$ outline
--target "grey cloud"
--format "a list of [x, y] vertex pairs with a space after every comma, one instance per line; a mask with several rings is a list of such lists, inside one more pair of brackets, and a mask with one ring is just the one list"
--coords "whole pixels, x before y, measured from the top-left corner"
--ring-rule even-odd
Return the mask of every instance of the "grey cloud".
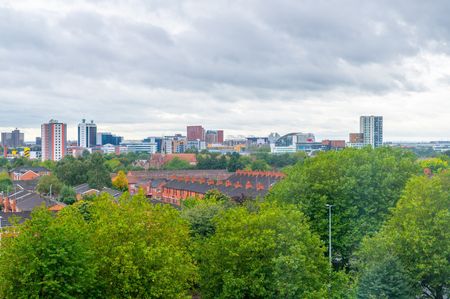
[[[83, 117], [92, 118], [112, 124], [122, 123], [131, 124], [146, 123], [167, 128], [176, 127], [176, 123], [199, 122], [215, 123], [220, 115], [232, 115], [236, 105], [244, 101], [265, 106], [266, 112], [254, 111], [259, 118], [269, 115], [260, 122], [263, 126], [275, 125], [284, 119], [283, 115], [274, 115], [267, 104], [272, 102], [303, 105], [307, 99], [326, 97], [334, 92], [347, 92], [348, 96], [357, 98], [358, 94], [381, 95], [398, 92], [422, 92], [428, 88], [409, 77], [403, 61], [424, 52], [448, 54], [448, 42], [450, 38], [449, 4], [445, 1], [429, 3], [402, 0], [373, 2], [352, 0], [338, 1], [293, 1], [289, 0], [269, 1], [119, 1], [79, 1], [70, 8], [57, 13], [44, 5], [38, 10], [17, 9], [0, 4], [0, 126], [10, 126], [14, 111], [22, 116], [20, 122], [31, 127], [53, 116], [74, 122]], [[227, 124], [233, 129], [248, 129], [257, 126], [257, 118], [245, 119], [245, 114], [233, 124]], [[168, 23], [178, 24], [181, 29], [174, 30]], [[299, 124], [296, 120], [289, 120], [293, 126]]]

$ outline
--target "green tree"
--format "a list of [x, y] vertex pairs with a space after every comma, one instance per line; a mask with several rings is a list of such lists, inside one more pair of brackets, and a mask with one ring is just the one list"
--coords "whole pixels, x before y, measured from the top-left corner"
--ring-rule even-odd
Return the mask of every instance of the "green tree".
[[193, 198], [183, 201], [183, 206], [181, 216], [189, 222], [191, 235], [195, 238], [202, 237], [208, 237], [214, 234], [215, 230], [215, 224], [212, 219], [222, 211], [233, 206], [230, 198], [216, 190], [213, 189], [208, 191], [202, 199]]
[[11, 190], [12, 186], [12, 181], [9, 176], [7, 172], [1, 172], [0, 175], [0, 192], [7, 193]]
[[203, 152], [199, 154], [197, 154], [197, 168], [200, 169], [226, 169], [227, 165], [227, 160], [225, 156], [218, 153], [215, 153]]
[[321, 242], [317, 236], [311, 233], [302, 213], [289, 206], [283, 207], [272, 205], [263, 205], [255, 211], [250, 211], [244, 207], [238, 207], [227, 210], [214, 218], [216, 225], [216, 233], [202, 243], [198, 257], [199, 261], [201, 295], [206, 298], [323, 298], [327, 296], [327, 285], [329, 269]]
[[[359, 254], [359, 266], [362, 278], [363, 287], [368, 284], [363, 278], [371, 277], [371, 273], [376, 269], [384, 267], [383, 263], [386, 256], [393, 255], [398, 259], [400, 265], [408, 279], [414, 283], [416, 292], [415, 296], [439, 299], [447, 298], [450, 294], [450, 287], [449, 283], [450, 269], [450, 173], [443, 173], [432, 178], [422, 177], [414, 177], [409, 181], [401, 198], [392, 212], [392, 216], [375, 236], [365, 240]], [[388, 288], [392, 286], [385, 282]]]
[[338, 267], [348, 266], [350, 257], [358, 246], [365, 235], [375, 233], [389, 214], [389, 209], [394, 207], [409, 177], [414, 174], [420, 173], [420, 169], [415, 162], [415, 157], [412, 153], [390, 148], [381, 148], [375, 149], [365, 148], [360, 150], [350, 149], [320, 153], [317, 157], [306, 159], [303, 163], [299, 163], [287, 170], [287, 177], [275, 185], [269, 194], [269, 199], [281, 202], [297, 204], [299, 208], [310, 220], [312, 230], [320, 235], [324, 242], [328, 242], [328, 211], [325, 204], [333, 204], [332, 218], [333, 228], [332, 232], [334, 260]]
[[71, 156], [66, 156], [56, 164], [55, 170], [54, 172], [57, 177], [64, 183], [71, 186], [76, 186], [87, 182], [88, 177], [87, 176], [88, 170], [88, 166], [86, 161], [82, 159], [78, 159]]
[[168, 170], [177, 170], [188, 169], [192, 168], [188, 161], [183, 160], [177, 157], [175, 157], [163, 166], [163, 169]]
[[270, 166], [263, 160], [255, 160], [251, 162], [250, 166], [251, 170], [256, 171], [265, 171], [270, 170]]
[[52, 175], [45, 175], [47, 176], [42, 176], [39, 180], [36, 189], [39, 193], [46, 195], [54, 196], [59, 194], [64, 185], [63, 184], [56, 176]]
[[19, 158], [15, 158], [12, 162], [12, 168], [20, 167], [25, 166], [31, 166], [32, 162], [32, 161], [27, 158], [23, 157], [17, 157]]
[[429, 159], [424, 159], [420, 161], [419, 160], [419, 165], [424, 169], [426, 169], [427, 168], [431, 170], [431, 172], [435, 174], [440, 172], [449, 168], [448, 162], [442, 159], [438, 158], [427, 158]]
[[20, 226], [20, 232], [15, 238], [3, 238], [1, 243], [0, 258], [0, 298], [92, 298], [95, 291], [93, 287], [96, 280], [94, 263], [92, 259], [93, 255], [90, 246], [90, 240], [85, 223], [80, 214], [65, 210], [59, 213], [56, 217], [43, 207], [33, 212], [31, 220], [26, 221], [24, 225]]
[[52, 171], [55, 171], [57, 163], [57, 162], [50, 160], [44, 160], [46, 161], [39, 162], [39, 165], [37, 166], [41, 166], [46, 168]]
[[70, 205], [76, 202], [76, 192], [74, 188], [70, 186], [64, 185], [61, 189], [59, 196], [59, 201], [60, 201], [66, 204]]
[[118, 205], [109, 196], [105, 194], [96, 199], [87, 207], [95, 252], [95, 257], [97, 264], [98, 289], [105, 298], [185, 298], [195, 276], [195, 269], [188, 251], [189, 239], [189, 231], [187, 223], [180, 218], [178, 210], [166, 205], [151, 205], [143, 195], [138, 195], [131, 198], [122, 198]]
[[90, 187], [95, 189], [100, 190], [105, 187], [109, 187], [112, 185], [111, 180], [110, 174], [104, 164], [104, 159], [101, 153], [94, 153], [89, 156], [88, 164], [87, 181]]
[[357, 298], [362, 299], [375, 299], [379, 298], [386, 299], [404, 299], [415, 298], [414, 294], [417, 287], [407, 274], [403, 266], [396, 256], [386, 255], [385, 251], [381, 257], [374, 263], [367, 267], [360, 277], [357, 290]]
[[119, 159], [115, 158], [111, 159], [109, 159], [105, 161], [105, 165], [111, 173], [112, 172], [116, 172], [120, 169], [118, 168], [124, 168], [122, 164]]
[[233, 152], [229, 157], [227, 164], [227, 170], [231, 172], [235, 172], [236, 170], [240, 170], [244, 169], [251, 163], [251, 159], [248, 157], [241, 156], [239, 153]]

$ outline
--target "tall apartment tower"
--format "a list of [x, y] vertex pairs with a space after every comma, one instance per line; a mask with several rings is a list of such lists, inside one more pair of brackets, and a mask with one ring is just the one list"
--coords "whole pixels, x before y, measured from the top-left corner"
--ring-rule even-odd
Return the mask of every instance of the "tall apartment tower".
[[89, 123], [88, 124], [84, 118], [81, 123], [78, 124], [78, 145], [79, 147], [88, 148], [93, 147], [97, 145], [97, 127], [93, 120]]
[[45, 123], [41, 125], [41, 131], [42, 153], [42, 161], [48, 160], [59, 161], [66, 155], [67, 137], [67, 125], [56, 120], [50, 120], [49, 123]]
[[360, 116], [360, 131], [363, 135], [363, 143], [366, 145], [370, 145], [374, 148], [382, 146], [383, 142], [383, 116]]

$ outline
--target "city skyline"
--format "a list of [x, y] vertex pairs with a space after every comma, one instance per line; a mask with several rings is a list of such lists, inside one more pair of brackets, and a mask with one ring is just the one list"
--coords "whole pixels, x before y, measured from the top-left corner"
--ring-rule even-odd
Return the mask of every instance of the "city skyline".
[[209, 128], [223, 128], [227, 135], [266, 135], [274, 131], [283, 134], [296, 131], [314, 132], [319, 139], [343, 139], [358, 128], [358, 115], [384, 115], [385, 141], [425, 141], [450, 139], [450, 103], [448, 99], [450, 87], [450, 33], [446, 14], [448, 7], [447, 1], [438, 1], [431, 6], [419, 1], [381, 1], [372, 3], [350, 0], [344, 5], [340, 2], [288, 1], [231, 3], [227, 1], [99, 1], [7, 0], [0, 3], [0, 104], [0, 131], [10, 131], [18, 126], [27, 138], [39, 135], [39, 124], [53, 118], [68, 123], [68, 139], [76, 139], [76, 126], [81, 118], [94, 119], [99, 125], [99, 131], [110, 131], [130, 139], [183, 132], [186, 124], [201, 124]]
[[[111, 133], [118, 136], [122, 136], [126, 140], [141, 140], [150, 137], [154, 137], [171, 136], [175, 134], [180, 134], [186, 137], [186, 126], [196, 126], [198, 125], [206, 127], [204, 124], [194, 124], [184, 125], [184, 129], [176, 129], [172, 131], [166, 130], [157, 130], [152, 132], [160, 132], [152, 134], [149, 130], [149, 133], [145, 135], [125, 135], [115, 128], [121, 126], [110, 127], [100, 124], [97, 130], [100, 133]], [[241, 136], [246, 137], [266, 137], [271, 133], [278, 133], [282, 135], [294, 132], [300, 132], [300, 130], [293, 129], [289, 131], [277, 131], [276, 128], [269, 132], [257, 131], [248, 132], [248, 133], [241, 131], [232, 131], [226, 128], [222, 128], [226, 133], [224, 136], [225, 140], [231, 137], [237, 137]], [[9, 127], [0, 127], [0, 132], [10, 131], [20, 129], [21, 134], [25, 134], [25, 142], [29, 143], [34, 142], [36, 137], [41, 137], [41, 128], [25, 128], [14, 126]], [[349, 133], [360, 131], [360, 121], [358, 117], [355, 117], [356, 121], [354, 120], [351, 122], [357, 124], [355, 127], [349, 128], [345, 135], [326, 135], [316, 134], [314, 130], [309, 130], [314, 133], [319, 140], [336, 139], [349, 141]], [[396, 139], [390, 139], [383, 136], [383, 142], [409, 142], [407, 141], [416, 142], [445, 141], [450, 141], [450, 137], [445, 138], [432, 138], [430, 137], [422, 139], [404, 137]], [[71, 123], [61, 120], [63, 122], [67, 124], [67, 141], [78, 141], [78, 127], [81, 120]], [[386, 127], [382, 130], [384, 131], [383, 135], [386, 136]], [[98, 124], [94, 119], [89, 121], [94, 121]], [[310, 132], [305, 130], [302, 132]]]

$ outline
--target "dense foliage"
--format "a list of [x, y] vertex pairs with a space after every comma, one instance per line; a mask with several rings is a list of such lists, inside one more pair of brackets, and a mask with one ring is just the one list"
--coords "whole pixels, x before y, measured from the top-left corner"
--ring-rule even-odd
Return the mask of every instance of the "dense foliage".
[[[127, 192], [118, 200], [106, 194], [75, 202], [74, 190], [68, 182], [88, 182], [103, 186], [114, 163], [106, 156], [85, 154], [79, 159], [67, 158], [53, 166], [58, 175], [41, 178], [38, 189], [47, 194], [51, 184], [53, 195], [58, 190], [60, 200], [72, 205], [55, 214], [40, 208], [33, 213], [33, 218], [3, 236], [0, 251], [0, 298], [186, 298], [190, 297], [213, 298], [448, 298], [450, 270], [450, 180], [448, 156], [418, 160], [409, 152], [388, 148], [366, 149], [322, 153], [311, 159], [299, 154], [287, 164], [280, 163], [288, 176], [275, 185], [266, 199], [236, 202], [216, 190], [209, 190], [202, 199], [190, 197], [177, 209], [169, 205], [151, 204], [141, 191], [132, 198]], [[267, 153], [259, 152], [251, 156], [231, 155], [224, 156], [201, 152], [202, 165], [218, 165], [251, 169], [267, 169], [273, 166], [264, 158]], [[328, 210], [325, 204], [332, 204], [332, 255], [334, 267], [328, 264]], [[126, 190], [126, 174], [120, 170], [113, 182], [114, 188]], [[78, 172], [85, 168], [85, 177]]]
[[3, 238], [0, 254], [0, 298], [78, 298], [86, 296], [95, 290], [96, 272], [94, 265], [93, 251], [87, 226], [81, 215], [74, 210], [66, 209], [56, 217], [44, 209], [38, 209], [33, 214], [33, 218], [20, 227], [20, 234], [14, 238]]
[[124, 197], [118, 204], [105, 194], [91, 202], [81, 202], [66, 208], [57, 215], [42, 209], [35, 211], [32, 219], [20, 227], [20, 232], [16, 238], [3, 238], [0, 253], [0, 298], [169, 298], [184, 298], [195, 276], [195, 267], [188, 252], [189, 236], [188, 228], [175, 209], [168, 206], [156, 206], [149, 204], [141, 194], [132, 198]]
[[216, 226], [216, 233], [200, 245], [199, 263], [200, 267], [200, 285], [201, 293], [207, 298], [322, 298], [326, 296], [329, 270], [322, 245], [318, 237], [311, 233], [302, 214], [289, 206], [283, 207], [272, 205], [261, 205], [254, 212], [244, 207], [238, 207], [227, 210], [214, 219]]
[[271, 190], [270, 199], [279, 202], [296, 204], [301, 211], [309, 218], [312, 230], [319, 234], [326, 243], [328, 239], [328, 211], [326, 204], [332, 204], [332, 219], [333, 227], [332, 234], [335, 263], [340, 267], [349, 265], [350, 258], [364, 236], [376, 232], [386, 218], [389, 212], [389, 208], [394, 207], [404, 186], [411, 175], [419, 173], [420, 169], [411, 153], [387, 148], [381, 148], [374, 150], [369, 148], [359, 150], [347, 149], [342, 151], [321, 153], [317, 157], [305, 160], [303, 164], [298, 164], [287, 171], [287, 178], [279, 183]]
[[239, 169], [254, 170], [258, 170], [262, 171], [274, 169], [280, 169], [284, 167], [294, 165], [299, 162], [303, 161], [306, 157], [306, 153], [298, 153], [272, 154], [265, 151], [257, 151], [248, 155], [242, 155], [236, 152], [224, 155], [217, 153], [212, 153], [205, 151], [203, 151], [197, 154], [197, 169], [226, 169], [231, 172], [233, 172]]
[[66, 185], [62, 187], [59, 196], [59, 201], [69, 205], [75, 203], [77, 199], [76, 194], [76, 192], [74, 188]]
[[0, 172], [0, 193], [7, 193], [11, 190], [12, 186], [12, 181], [9, 176], [7, 172]]
[[47, 175], [39, 178], [38, 184], [36, 188], [37, 191], [43, 195], [53, 196], [55, 195], [59, 195], [64, 185], [56, 176], [52, 175]]
[[[392, 212], [392, 216], [374, 237], [366, 239], [359, 254], [361, 276], [359, 290], [360, 298], [371, 298], [364, 295], [378, 296], [379, 290], [383, 287], [388, 298], [409, 298], [410, 292], [415, 296], [420, 296], [438, 299], [447, 298], [450, 294], [450, 173], [443, 173], [432, 178], [424, 177], [414, 177], [408, 183], [399, 202]], [[395, 271], [395, 281], [386, 279], [383, 283], [378, 277], [387, 275]]]
[[177, 157], [175, 157], [167, 163], [165, 164], [163, 168], [166, 170], [174, 170], [189, 169], [193, 168], [188, 161], [183, 160]]
[[55, 168], [54, 172], [58, 179], [63, 183], [70, 186], [76, 186], [87, 182], [91, 188], [101, 189], [107, 186], [111, 186], [110, 172], [105, 164], [105, 157], [99, 153], [95, 153], [93, 154], [88, 154], [81, 156], [83, 157], [76, 158], [69, 156], [64, 157], [61, 161], [57, 162]]

